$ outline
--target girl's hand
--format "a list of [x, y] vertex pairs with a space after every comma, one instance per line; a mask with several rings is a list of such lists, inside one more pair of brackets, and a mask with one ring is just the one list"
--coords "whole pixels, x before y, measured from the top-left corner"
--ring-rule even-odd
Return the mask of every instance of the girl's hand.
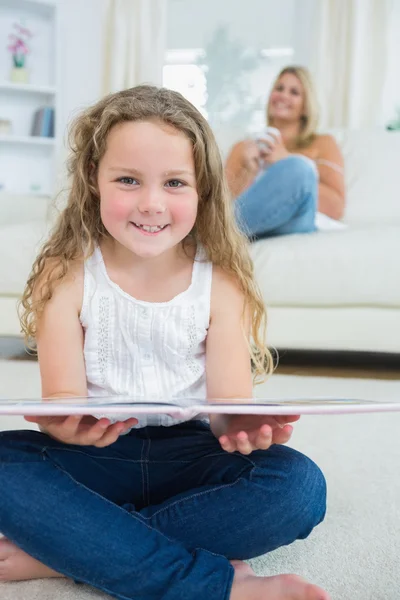
[[299, 420], [300, 415], [280, 416], [250, 415], [210, 415], [211, 430], [218, 439], [222, 448], [229, 453], [237, 451], [246, 455], [250, 454], [252, 451], [261, 449], [266, 450], [273, 444], [283, 444], [290, 440], [292, 434], [293, 428], [289, 423]]
[[66, 444], [81, 445], [90, 445], [101, 448], [110, 445], [116, 441], [121, 434], [129, 429], [138, 422], [134, 417], [125, 421], [111, 424], [109, 419], [103, 418], [99, 420], [91, 416], [70, 415], [72, 416], [54, 416], [48, 417], [26, 416], [25, 420], [29, 422], [37, 423], [41, 429], [51, 437]]
[[265, 149], [261, 151], [261, 159], [267, 164], [272, 164], [290, 156], [290, 154], [287, 149], [282, 139], [281, 135], [276, 134], [271, 132], [267, 135], [272, 137], [265, 138], [260, 138], [259, 143]]

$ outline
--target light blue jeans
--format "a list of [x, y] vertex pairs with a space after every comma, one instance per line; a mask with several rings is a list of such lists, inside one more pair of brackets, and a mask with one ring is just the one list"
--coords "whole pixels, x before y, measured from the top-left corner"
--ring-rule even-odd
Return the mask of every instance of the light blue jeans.
[[318, 179], [316, 169], [310, 161], [300, 156], [291, 156], [273, 164], [257, 178], [255, 182], [241, 195], [235, 200], [235, 208], [237, 220], [244, 233], [252, 240], [273, 236], [297, 233], [307, 233], [315, 231], [315, 217], [317, 209]]
[[256, 451], [248, 456], [224, 452], [206, 423], [192, 421], [175, 426], [135, 429], [106, 448], [67, 445], [36, 431], [0, 431], [0, 531], [30, 555], [77, 582], [84, 582], [122, 600], [229, 600], [234, 571], [228, 559], [247, 559], [273, 550], [308, 535], [324, 518], [326, 506], [326, 486], [324, 476], [316, 465], [304, 455], [286, 446], [274, 445], [267, 451]]

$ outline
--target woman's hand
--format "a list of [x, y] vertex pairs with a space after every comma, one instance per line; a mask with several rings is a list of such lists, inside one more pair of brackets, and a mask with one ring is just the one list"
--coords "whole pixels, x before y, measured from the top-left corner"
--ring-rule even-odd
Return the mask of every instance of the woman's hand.
[[230, 161], [254, 176], [258, 173], [260, 161], [260, 148], [255, 140], [247, 139], [235, 144], [229, 157]]
[[256, 141], [247, 139], [235, 144], [229, 154], [226, 162], [225, 169], [229, 188], [234, 199], [241, 195], [253, 182], [260, 170], [260, 164], [262, 164], [260, 148]]
[[258, 139], [258, 141], [261, 147], [261, 160], [267, 164], [273, 164], [278, 161], [286, 158], [291, 155], [286, 148], [281, 136], [275, 133], [269, 132], [267, 137]]
[[212, 431], [219, 441], [222, 448], [229, 453], [237, 451], [246, 455], [250, 454], [252, 451], [261, 449], [266, 450], [273, 444], [283, 444], [289, 441], [292, 434], [293, 428], [289, 423], [299, 421], [300, 415], [280, 416], [250, 415], [210, 415], [210, 423]]
[[116, 441], [121, 434], [137, 424], [137, 419], [132, 418], [122, 422], [111, 424], [109, 419], [103, 418], [99, 420], [91, 416], [54, 416], [48, 417], [26, 416], [25, 420], [29, 422], [37, 423], [41, 429], [51, 437], [66, 444], [81, 445], [90, 445], [101, 448], [110, 445]]
[[245, 140], [241, 142], [242, 146], [242, 164], [245, 169], [253, 175], [257, 175], [260, 169], [260, 162], [262, 162], [262, 151], [258, 143], [254, 140]]

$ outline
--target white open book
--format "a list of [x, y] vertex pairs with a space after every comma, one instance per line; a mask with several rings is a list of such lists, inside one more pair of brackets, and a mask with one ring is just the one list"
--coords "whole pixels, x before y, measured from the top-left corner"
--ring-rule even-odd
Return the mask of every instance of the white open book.
[[125, 420], [129, 415], [133, 417], [143, 414], [167, 414], [174, 418], [190, 419], [199, 414], [248, 414], [273, 415], [327, 414], [360, 413], [400, 411], [400, 400], [380, 401], [327, 397], [315, 398], [271, 399], [230, 399], [229, 401], [220, 399], [204, 400], [195, 399], [191, 402], [185, 401], [186, 406], [181, 406], [174, 401], [143, 402], [143, 400], [118, 396], [102, 396], [104, 397], [48, 399], [0, 399], [0, 415], [50, 416], [55, 415], [95, 415], [100, 413], [104, 415], [124, 415]]

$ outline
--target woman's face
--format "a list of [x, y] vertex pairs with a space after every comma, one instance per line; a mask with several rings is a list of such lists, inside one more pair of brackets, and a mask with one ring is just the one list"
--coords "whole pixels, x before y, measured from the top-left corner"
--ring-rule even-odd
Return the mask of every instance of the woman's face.
[[288, 121], [299, 121], [304, 113], [304, 91], [301, 83], [297, 76], [291, 73], [285, 73], [277, 81], [271, 93], [269, 101], [268, 110], [269, 117], [272, 119]]

